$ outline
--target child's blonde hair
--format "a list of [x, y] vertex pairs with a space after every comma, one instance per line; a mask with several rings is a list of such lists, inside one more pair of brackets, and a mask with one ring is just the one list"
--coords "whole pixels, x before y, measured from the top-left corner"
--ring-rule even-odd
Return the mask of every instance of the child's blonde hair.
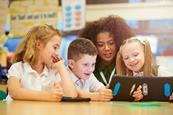
[[13, 63], [21, 61], [30, 63], [31, 64], [35, 63], [38, 55], [38, 50], [36, 46], [37, 46], [38, 42], [42, 43], [44, 47], [47, 43], [52, 37], [56, 35], [61, 36], [60, 32], [56, 29], [49, 25], [45, 24], [45, 25], [36, 26], [31, 29], [25, 36], [22, 40], [15, 52], [13, 59]]
[[127, 44], [130, 43], [135, 42], [139, 43], [142, 47], [144, 52], [144, 63], [143, 68], [144, 76], [156, 76], [158, 75], [157, 68], [158, 70], [158, 66], [156, 64], [155, 58], [152, 53], [151, 49], [150, 44], [147, 40], [144, 41], [139, 39], [136, 37], [132, 37], [124, 41], [123, 42], [117, 54], [116, 63], [116, 67], [117, 75], [133, 75], [133, 72], [126, 67], [124, 63], [123, 58], [121, 52], [122, 54], [122, 47]]

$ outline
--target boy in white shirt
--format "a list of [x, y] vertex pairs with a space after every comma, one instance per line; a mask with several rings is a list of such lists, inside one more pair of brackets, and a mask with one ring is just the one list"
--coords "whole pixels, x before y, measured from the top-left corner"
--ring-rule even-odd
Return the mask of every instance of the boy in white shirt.
[[110, 101], [112, 98], [112, 92], [111, 90], [106, 88], [102, 83], [97, 80], [93, 73], [94, 69], [95, 71], [95, 66], [97, 55], [97, 50], [93, 43], [89, 40], [84, 38], [80, 38], [75, 40], [69, 45], [68, 52], [68, 62], [69, 72], [71, 75], [73, 81], [78, 91], [78, 96], [80, 97], [87, 98], [91, 98], [92, 101]]

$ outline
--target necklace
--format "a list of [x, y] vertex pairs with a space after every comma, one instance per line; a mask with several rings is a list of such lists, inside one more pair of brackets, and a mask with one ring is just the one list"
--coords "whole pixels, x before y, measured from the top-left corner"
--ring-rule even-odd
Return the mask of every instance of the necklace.
[[103, 80], [106, 85], [109, 85], [113, 76], [115, 73], [115, 69], [112, 70], [114, 71], [112, 71], [110, 76], [109, 81], [107, 81], [102, 71], [100, 71], [100, 74]]

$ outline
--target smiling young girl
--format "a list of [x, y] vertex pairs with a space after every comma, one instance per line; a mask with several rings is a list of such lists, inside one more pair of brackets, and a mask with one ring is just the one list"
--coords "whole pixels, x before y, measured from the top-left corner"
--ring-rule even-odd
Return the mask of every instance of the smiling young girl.
[[22, 40], [17, 49], [14, 56], [13, 60], [13, 64], [10, 68], [8, 72], [8, 88], [9, 94], [6, 99], [25, 100], [30, 100], [51, 101], [61, 101], [62, 97], [63, 96], [76, 97], [77, 93], [72, 81], [69, 76], [67, 71], [64, 65], [64, 61], [59, 57], [57, 53], [61, 42], [61, 39], [60, 32], [56, 29], [49, 25], [42, 25], [34, 27], [26, 34], [26, 35]]
[[[116, 65], [117, 75], [136, 76], [149, 76], [153, 77], [158, 76], [172, 76], [173, 74], [170, 72], [169, 72], [164, 68], [156, 64], [156, 62], [155, 58], [152, 53], [150, 46], [150, 43], [147, 41], [140, 40], [140, 38], [136, 37], [131, 37], [123, 42], [118, 52], [116, 61], [117, 67]], [[137, 90], [133, 93], [133, 96], [137, 102], [138, 101], [141, 100], [143, 97], [141, 90], [142, 87], [140, 85]]]

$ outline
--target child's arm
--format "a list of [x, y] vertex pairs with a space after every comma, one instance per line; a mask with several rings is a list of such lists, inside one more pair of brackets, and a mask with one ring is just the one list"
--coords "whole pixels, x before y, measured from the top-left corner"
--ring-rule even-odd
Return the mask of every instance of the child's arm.
[[143, 87], [139, 86], [135, 92], [134, 90], [132, 97], [134, 97], [134, 101], [141, 101], [139, 100], [143, 99], [143, 95], [141, 89]]
[[112, 98], [112, 91], [109, 89], [104, 88], [99, 91], [97, 92], [89, 92], [79, 91], [78, 89], [78, 96], [82, 98], [91, 98], [91, 101], [110, 101]]
[[64, 61], [63, 60], [59, 60], [59, 61], [55, 63], [54, 67], [57, 69], [59, 74], [60, 74], [62, 85], [64, 92], [64, 96], [71, 97], [77, 97], [77, 92], [72, 80], [68, 73], [68, 72], [65, 67], [64, 65]]
[[106, 88], [102, 83], [98, 81], [94, 75], [93, 73], [88, 80], [88, 81], [90, 84], [89, 88], [90, 92], [79, 92], [79, 96], [87, 98], [91, 98], [92, 101], [110, 101], [112, 98], [112, 90]]
[[20, 80], [19, 78], [15, 77], [10, 77], [8, 80], [8, 85], [7, 83], [9, 93], [10, 95], [13, 99], [22, 100], [32, 100], [47, 101], [61, 101], [63, 95], [63, 91], [61, 87], [59, 86], [61, 85], [57, 86], [57, 85], [51, 88], [50, 91], [37, 91], [26, 89], [21, 87]]

